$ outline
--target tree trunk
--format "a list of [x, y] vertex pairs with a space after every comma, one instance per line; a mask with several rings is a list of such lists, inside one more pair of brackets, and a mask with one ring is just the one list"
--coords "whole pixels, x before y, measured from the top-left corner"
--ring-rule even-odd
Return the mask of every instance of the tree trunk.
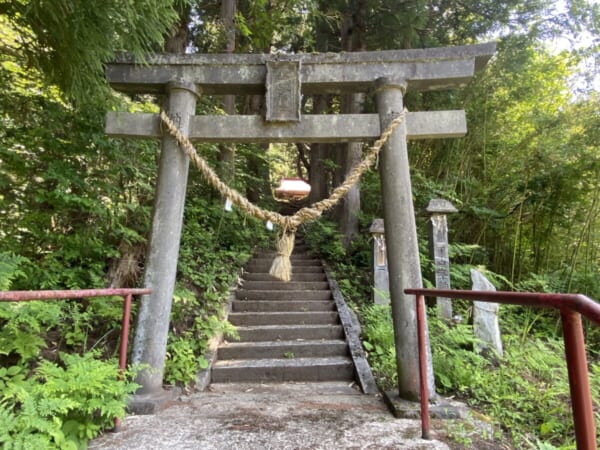
[[[254, 178], [257, 181], [248, 183], [246, 187], [246, 195], [249, 200], [254, 203], [259, 201], [263, 193], [269, 192], [270, 188], [269, 179], [269, 168], [265, 160], [264, 155], [268, 149], [269, 144], [255, 144], [254, 147], [258, 153], [254, 153], [247, 155], [247, 172], [249, 176]], [[263, 95], [252, 95], [248, 97], [247, 114], [256, 115], [261, 114], [264, 97]]]
[[[341, 31], [342, 47], [344, 51], [362, 51], [366, 50], [365, 35], [366, 1], [362, 0], [351, 2], [350, 8], [345, 16]], [[348, 251], [352, 240], [359, 230], [358, 216], [360, 211], [360, 186], [358, 182], [349, 191], [341, 202], [336, 214], [340, 230], [343, 236], [343, 245]], [[347, 176], [355, 165], [359, 163], [362, 157], [362, 143], [353, 142], [342, 145], [340, 159], [343, 178]], [[344, 95], [341, 99], [341, 112], [347, 114], [354, 114], [362, 112], [365, 99], [365, 95], [361, 93]]]
[[[309, 182], [311, 186], [309, 201], [311, 204], [328, 197], [328, 175], [325, 161], [328, 159], [328, 150], [329, 144], [311, 144], [310, 151]], [[327, 95], [318, 95], [313, 98], [313, 114], [319, 114], [327, 110], [329, 100]]]
[[[224, 28], [225, 40], [223, 51], [228, 54], [235, 52], [236, 40], [234, 19], [237, 7], [236, 0], [222, 0], [221, 5], [220, 18]], [[221, 174], [226, 182], [232, 181], [235, 176], [235, 144], [221, 144], [219, 157], [221, 169]], [[235, 104], [236, 100], [234, 95], [223, 95], [222, 106], [225, 113], [233, 116], [236, 112]]]
[[168, 53], [176, 53], [180, 54], [185, 53], [189, 38], [189, 31], [188, 26], [190, 18], [190, 6], [186, 4], [179, 9], [179, 20], [174, 24], [170, 33], [165, 40], [164, 51]]

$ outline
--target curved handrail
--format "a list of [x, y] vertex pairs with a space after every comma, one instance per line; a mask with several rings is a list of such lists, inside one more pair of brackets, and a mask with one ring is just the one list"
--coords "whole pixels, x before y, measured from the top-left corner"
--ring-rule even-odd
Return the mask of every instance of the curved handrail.
[[470, 300], [537, 307], [563, 309], [567, 308], [576, 311], [584, 316], [600, 327], [600, 304], [586, 296], [578, 294], [542, 293], [499, 291], [448, 290], [436, 289], [426, 289], [405, 289], [405, 293], [413, 295], [437, 296], [448, 298], [457, 298], [466, 300]]
[[416, 295], [416, 311], [418, 335], [422, 432], [424, 438], [429, 438], [429, 415], [426, 356], [424, 296], [451, 298], [466, 300], [520, 305], [545, 308], [560, 309], [571, 396], [577, 446], [578, 450], [597, 450], [595, 421], [590, 389], [583, 331], [580, 314], [587, 318], [596, 325], [600, 325], [600, 304], [581, 294], [556, 294], [523, 292], [423, 289], [404, 289], [405, 294]]
[[48, 300], [54, 300], [80, 298], [107, 296], [125, 296], [129, 294], [134, 295], [145, 295], [150, 293], [151, 289], [141, 288], [108, 288], [104, 289], [90, 289], [68, 290], [41, 290], [31, 291], [0, 291], [0, 301], [18, 302], [23, 301]]
[[[123, 298], [123, 309], [121, 325], [121, 333], [119, 351], [119, 373], [121, 377], [126, 369], [127, 349], [128, 345], [129, 327], [132, 299], [134, 295], [145, 295], [150, 294], [153, 290], [146, 288], [108, 288], [104, 289], [55, 290], [23, 291], [0, 291], [0, 302], [48, 301], [53, 300], [76, 299], [94, 297], [98, 297], [119, 296]], [[115, 418], [115, 431], [120, 427], [120, 422], [118, 418]]]

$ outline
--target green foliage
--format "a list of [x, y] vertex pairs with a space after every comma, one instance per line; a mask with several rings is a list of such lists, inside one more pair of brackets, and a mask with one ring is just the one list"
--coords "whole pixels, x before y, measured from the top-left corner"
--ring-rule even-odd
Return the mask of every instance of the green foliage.
[[392, 321], [391, 320], [390, 305], [369, 305], [360, 309], [360, 318], [362, 326], [362, 339], [364, 348], [366, 351], [369, 363], [373, 371], [379, 386], [383, 389], [390, 389], [397, 385], [397, 375], [396, 356]]
[[95, 436], [104, 428], [112, 426], [115, 417], [123, 418], [125, 414], [126, 399], [138, 386], [127, 380], [119, 381], [116, 361], [98, 361], [93, 354], [89, 353], [84, 356], [61, 354], [62, 365], [46, 361], [41, 362], [32, 375], [25, 378], [25, 370], [18, 366], [0, 369], [0, 392], [2, 396], [0, 403], [0, 444], [7, 449], [36, 448], [78, 449], [84, 447], [86, 442]]
[[22, 0], [11, 2], [3, 2], [0, 6], [0, 23], [16, 36], [2, 43], [2, 53], [15, 55], [21, 65], [37, 68], [50, 83], [60, 86], [67, 94], [80, 101], [89, 102], [105, 87], [103, 65], [115, 58], [115, 51], [129, 50], [143, 60], [143, 55], [163, 45], [163, 38], [177, 17], [172, 0], [133, 0], [126, 2], [111, 0], [92, 2], [85, 0], [61, 0], [50, 3], [39, 0]]
[[305, 237], [312, 250], [327, 260], [340, 261], [344, 259], [346, 252], [342, 244], [342, 236], [339, 232], [335, 223], [325, 220], [318, 220], [310, 223], [305, 226]]
[[205, 357], [210, 339], [219, 333], [226, 338], [237, 339], [237, 332], [235, 328], [221, 317], [223, 305], [227, 298], [224, 294], [218, 295], [204, 295], [203, 298], [184, 288], [178, 288], [174, 298], [172, 321], [172, 331], [167, 346], [167, 356], [164, 379], [169, 384], [180, 384], [185, 386], [193, 382], [200, 369], [208, 368], [208, 363]]
[[24, 274], [19, 268], [19, 265], [25, 263], [26, 259], [11, 252], [0, 252], [0, 290], [8, 290], [13, 279]]
[[15, 357], [23, 365], [38, 356], [40, 350], [47, 347], [43, 337], [46, 332], [59, 324], [63, 316], [62, 309], [58, 303], [32, 302], [12, 303], [0, 302], [0, 354], [9, 357]]
[[[489, 362], [470, 350], [473, 340], [470, 327], [463, 325], [452, 327], [434, 318], [431, 322], [432, 347], [436, 375], [443, 392], [460, 394], [468, 397], [470, 403], [484, 410], [510, 432], [517, 444], [530, 435], [537, 435], [540, 439], [559, 445], [571, 443], [574, 434], [569, 400], [569, 393], [562, 341], [554, 339], [538, 340], [525, 339], [512, 335], [505, 335], [505, 355], [498, 367], [491, 366]], [[600, 384], [600, 380], [592, 376], [592, 384]]]
[[193, 381], [200, 368], [205, 368], [208, 364], [203, 356], [197, 356], [196, 352], [197, 342], [188, 332], [182, 336], [177, 338], [173, 338], [168, 342], [167, 351], [167, 358], [164, 377], [165, 382], [174, 385], [181, 382], [185, 385]]
[[[437, 389], [442, 394], [458, 396], [467, 400], [469, 404], [491, 416], [495, 422], [510, 434], [515, 444], [520, 446], [529, 440], [538, 439], [546, 445], [554, 444], [564, 448], [572, 443], [574, 434], [563, 344], [561, 338], [547, 337], [543, 339], [509, 333], [504, 333], [505, 356], [495, 365], [473, 350], [475, 342], [472, 326], [465, 324], [450, 325], [431, 314], [429, 319], [432, 353]], [[387, 388], [395, 386], [396, 366], [390, 308], [386, 306], [371, 305], [362, 308], [360, 316], [363, 327], [363, 344], [368, 353], [369, 360], [380, 386]], [[600, 387], [600, 365], [592, 362], [590, 374], [593, 398], [597, 398]], [[510, 313], [501, 315], [502, 322], [513, 322], [518, 318]], [[534, 324], [537, 328], [544, 321]]]
[[0, 129], [0, 209], [4, 213], [0, 241], [0, 279], [10, 279], [14, 289], [49, 288], [47, 289], [104, 287], [107, 269], [112, 260], [119, 256], [118, 248], [126, 244], [140, 244], [148, 226], [156, 145], [152, 143], [123, 143], [107, 138], [103, 130], [104, 109], [91, 107], [82, 112], [63, 102], [55, 89], [42, 86], [35, 71], [25, 71], [6, 55], [0, 58], [0, 114], [2, 125]]
[[550, 53], [538, 42], [523, 36], [509, 36], [500, 43], [497, 59], [473, 84], [465, 99], [470, 132], [466, 139], [451, 146], [441, 145], [420, 150], [416, 170], [424, 177], [450, 189], [462, 204], [461, 213], [450, 220], [451, 241], [480, 245], [484, 252], [485, 260], [475, 262], [490, 267], [516, 285], [536, 276], [548, 278], [547, 289], [554, 291], [584, 292], [593, 297], [598, 295], [598, 251], [596, 235], [598, 228], [598, 147], [588, 139], [596, 135], [598, 102], [596, 93], [575, 97], [569, 87], [570, 79], [577, 70], [575, 56], [569, 53]]

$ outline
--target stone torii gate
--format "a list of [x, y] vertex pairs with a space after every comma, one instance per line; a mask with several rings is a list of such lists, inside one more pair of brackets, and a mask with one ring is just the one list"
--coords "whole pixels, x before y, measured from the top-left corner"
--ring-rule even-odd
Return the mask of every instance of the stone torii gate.
[[[182, 133], [192, 140], [207, 142], [340, 142], [374, 140], [404, 108], [403, 97], [407, 90], [451, 89], [464, 85], [478, 69], [483, 68], [496, 49], [494, 43], [461, 47], [329, 54], [277, 55], [260, 54], [196, 55], [158, 55], [150, 57], [143, 66], [126, 57], [106, 66], [106, 76], [112, 87], [122, 92], [166, 95], [164, 107], [171, 118], [175, 119]], [[159, 397], [161, 393], [169, 320], [176, 273], [189, 161], [174, 139], [162, 132], [158, 114], [107, 113], [106, 132], [112, 136], [131, 138], [162, 138], [162, 143], [151, 233], [143, 286], [152, 288], [152, 295], [142, 297], [133, 349], [133, 362], [149, 365], [152, 369], [141, 372], [137, 381], [143, 386], [137, 394]], [[404, 288], [421, 288], [422, 283], [407, 150], [407, 139], [445, 138], [462, 136], [467, 132], [464, 110], [455, 111], [411, 112], [388, 140], [380, 155], [380, 170], [389, 265], [389, 277], [400, 396], [412, 400], [419, 398], [415, 298], [404, 294]], [[301, 115], [302, 94], [375, 92], [378, 114]], [[195, 116], [196, 99], [201, 95], [266, 94], [266, 116]], [[431, 394], [435, 392], [432, 375], [429, 381]]]

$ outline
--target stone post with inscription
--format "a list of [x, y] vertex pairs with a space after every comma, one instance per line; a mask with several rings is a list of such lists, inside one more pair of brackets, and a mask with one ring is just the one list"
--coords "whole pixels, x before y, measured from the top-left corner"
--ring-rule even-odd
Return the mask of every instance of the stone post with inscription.
[[369, 231], [372, 235], [373, 245], [373, 302], [376, 304], [389, 304], [389, 279], [386, 247], [384, 231], [384, 221], [380, 217], [373, 220]]
[[[428, 222], [429, 240], [429, 251], [430, 257], [434, 263], [435, 279], [435, 285], [437, 289], [450, 289], [449, 259], [448, 248], [448, 232], [447, 219], [446, 215], [457, 212], [456, 208], [449, 201], [442, 199], [431, 199], [426, 209], [431, 216]], [[451, 299], [438, 297], [437, 302], [438, 315], [445, 320], [451, 320], [453, 316]]]

